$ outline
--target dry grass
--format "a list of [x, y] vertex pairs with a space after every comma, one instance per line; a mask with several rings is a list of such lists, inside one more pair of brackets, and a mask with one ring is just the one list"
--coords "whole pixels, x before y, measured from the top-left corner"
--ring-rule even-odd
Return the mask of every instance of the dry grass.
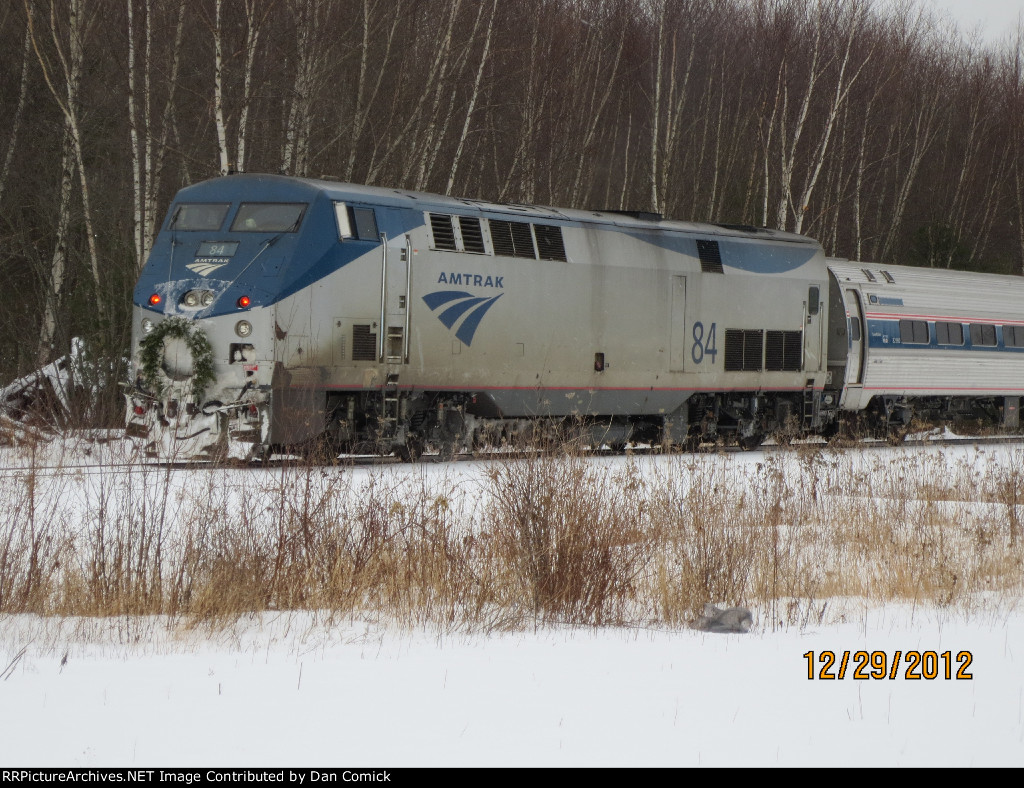
[[597, 463], [576, 451], [561, 449], [481, 466], [472, 482], [450, 470], [430, 474], [407, 467], [356, 473], [350, 468], [298, 464], [273, 471], [198, 471], [183, 473], [149, 466], [48, 470], [29, 453], [19, 469], [0, 469], [0, 613], [126, 617], [161, 614], [191, 625], [221, 626], [253, 611], [310, 609], [448, 629], [511, 629], [542, 624], [685, 626], [708, 601], [747, 605], [761, 612], [761, 626], [800, 625], [819, 618], [833, 597], [862, 597], [877, 603], [908, 601], [968, 608], [980, 598], [1016, 600], [1024, 589], [1024, 474], [1020, 451], [978, 462], [951, 454], [886, 451], [870, 454], [804, 448], [759, 456], [759, 462], [742, 464], [720, 455], [684, 455], [655, 462], [640, 458]]

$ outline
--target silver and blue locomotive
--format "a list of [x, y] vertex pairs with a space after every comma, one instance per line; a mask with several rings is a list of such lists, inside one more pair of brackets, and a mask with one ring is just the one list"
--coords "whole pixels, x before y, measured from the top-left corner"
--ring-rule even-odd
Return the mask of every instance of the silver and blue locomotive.
[[[982, 412], [1011, 423], [1024, 380], [1024, 283], [1017, 279], [856, 264], [826, 259], [820, 244], [804, 236], [759, 228], [676, 222], [641, 212], [586, 211], [511, 205], [323, 181], [250, 174], [221, 177], [183, 189], [176, 195], [134, 292], [133, 382], [128, 391], [127, 431], [159, 456], [263, 456], [278, 448], [417, 455], [428, 447], [447, 452], [569, 429], [594, 444], [617, 446], [633, 442], [679, 445], [722, 437], [753, 447], [766, 436], [833, 432], [844, 410], [864, 414], [885, 428], [908, 424], [917, 410], [944, 417]], [[995, 363], [1010, 365], [996, 377]]]

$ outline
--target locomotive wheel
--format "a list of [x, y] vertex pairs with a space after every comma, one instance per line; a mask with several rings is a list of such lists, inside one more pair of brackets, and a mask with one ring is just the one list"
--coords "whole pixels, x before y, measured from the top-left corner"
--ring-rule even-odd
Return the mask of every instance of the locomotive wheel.
[[895, 446], [902, 444], [905, 440], [910, 431], [908, 427], [899, 427], [901, 428], [890, 429], [886, 435], [886, 439], [889, 444]]
[[405, 443], [395, 449], [397, 456], [404, 462], [416, 462], [421, 458], [423, 451], [423, 441], [418, 437], [408, 437]]
[[265, 463], [270, 459], [271, 453], [270, 448], [266, 445], [262, 443], [254, 443], [252, 448], [247, 455], [245, 461], [251, 463]]
[[778, 445], [783, 446], [790, 446], [795, 436], [792, 432], [786, 431], [779, 431], [773, 435], [773, 438]]
[[755, 433], [738, 439], [738, 444], [742, 450], [747, 451], [753, 450], [761, 446], [765, 437], [764, 433]]

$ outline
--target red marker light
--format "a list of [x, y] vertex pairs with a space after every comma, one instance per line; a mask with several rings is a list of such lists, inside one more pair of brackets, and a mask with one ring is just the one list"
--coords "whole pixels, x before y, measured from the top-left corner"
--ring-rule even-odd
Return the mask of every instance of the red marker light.
[[247, 308], [251, 302], [249, 296], [243, 296], [239, 298], [237, 303], [240, 308]]
[[149, 303], [151, 306], [155, 306], [161, 303], [162, 299], [159, 294], [153, 293], [149, 298]]

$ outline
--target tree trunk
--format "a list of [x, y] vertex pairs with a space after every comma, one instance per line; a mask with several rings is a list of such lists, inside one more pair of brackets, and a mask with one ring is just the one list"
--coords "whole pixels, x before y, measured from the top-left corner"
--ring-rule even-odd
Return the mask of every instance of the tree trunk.
[[98, 317], [104, 322], [107, 316], [106, 301], [100, 275], [95, 233], [92, 218], [79, 119], [79, 102], [85, 39], [89, 25], [83, 14], [83, 0], [68, 0], [65, 17], [67, 21], [67, 42], [64, 41], [56, 8], [51, 4], [48, 31], [54, 54], [61, 67], [63, 87], [56, 86], [49, 57], [35, 32], [34, 15], [30, 12], [27, 17], [34, 50], [40, 63], [45, 81], [65, 120], [65, 132], [69, 137], [76, 167], [78, 172], [90, 267], [94, 283]]
[[[29, 83], [29, 64], [32, 51], [31, 46], [31, 28], [26, 24], [22, 55], [22, 63], [17, 104], [13, 112], [11, 130], [6, 153], [0, 171], [0, 203], [2, 203], [3, 196], [11, 168], [20, 128], [24, 115]], [[32, 13], [31, 7], [27, 13]]]

